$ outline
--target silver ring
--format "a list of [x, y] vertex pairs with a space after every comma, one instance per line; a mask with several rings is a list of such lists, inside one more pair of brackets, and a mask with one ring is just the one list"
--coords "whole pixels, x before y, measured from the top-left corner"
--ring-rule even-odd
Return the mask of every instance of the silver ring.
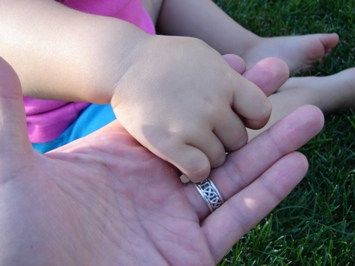
[[206, 178], [204, 181], [194, 184], [199, 193], [200, 193], [202, 197], [205, 201], [211, 212], [215, 211], [218, 208], [224, 203], [224, 201], [220, 193], [210, 178]]

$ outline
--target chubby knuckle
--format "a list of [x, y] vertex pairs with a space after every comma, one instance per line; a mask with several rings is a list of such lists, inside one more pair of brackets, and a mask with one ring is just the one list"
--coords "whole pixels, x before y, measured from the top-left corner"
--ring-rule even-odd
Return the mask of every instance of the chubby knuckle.
[[193, 152], [188, 152], [188, 154], [180, 154], [177, 159], [179, 161], [175, 165], [188, 179], [194, 182], [199, 182], [205, 179], [209, 174], [211, 167], [208, 159], [203, 156], [199, 156], [198, 152], [196, 153], [192, 151]]
[[244, 133], [237, 134], [235, 140], [229, 149], [230, 152], [235, 151], [241, 148], [242, 147], [247, 144], [248, 140], [248, 136], [246, 132], [242, 132]]
[[267, 100], [264, 104], [263, 103], [259, 109], [258, 107], [259, 113], [259, 117], [262, 119], [268, 119], [270, 116], [272, 111], [272, 107], [271, 103]]
[[155, 147], [165, 160], [169, 161], [173, 160], [178, 149], [179, 145], [176, 140], [172, 137], [168, 137], [164, 136], [166, 137], [161, 137], [157, 142], [155, 146]]
[[199, 164], [195, 164], [189, 167], [187, 167], [187, 171], [186, 176], [193, 182], [200, 182], [207, 178], [210, 172], [211, 167], [210, 166], [208, 163], [201, 163]]
[[226, 159], [226, 152], [224, 150], [220, 150], [222, 151], [217, 152], [217, 154], [215, 158], [211, 160], [211, 167], [214, 168], [221, 166], [225, 161]]

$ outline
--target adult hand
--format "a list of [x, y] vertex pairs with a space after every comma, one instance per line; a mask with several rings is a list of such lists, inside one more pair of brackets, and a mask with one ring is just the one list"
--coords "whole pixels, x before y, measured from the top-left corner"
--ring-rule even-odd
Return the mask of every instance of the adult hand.
[[136, 142], [116, 121], [101, 130], [45, 155], [35, 152], [28, 141], [20, 85], [14, 72], [4, 61], [0, 61], [0, 170], [0, 265], [199, 265], [215, 265], [237, 240], [257, 223], [285, 197], [306, 174], [307, 162], [304, 156], [294, 151], [321, 130], [323, 114], [312, 106], [302, 107], [250, 142], [238, 151], [228, 155], [226, 163], [221, 167], [212, 171], [210, 176], [226, 201], [221, 207], [211, 214], [207, 206], [193, 184], [181, 184], [176, 168], [155, 156]]

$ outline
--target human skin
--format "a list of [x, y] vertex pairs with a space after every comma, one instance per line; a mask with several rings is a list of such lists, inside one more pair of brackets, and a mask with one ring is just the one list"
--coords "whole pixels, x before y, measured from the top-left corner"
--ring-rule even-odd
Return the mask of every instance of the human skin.
[[246, 64], [247, 68], [249, 68], [261, 60], [268, 57], [276, 57], [282, 59], [288, 66], [291, 73], [295, 73], [302, 69], [310, 68], [315, 62], [321, 60], [328, 55], [331, 51], [338, 43], [339, 37], [336, 33], [326, 34], [316, 34], [293, 36], [261, 37], [243, 27], [235, 21], [224, 12], [211, 0], [142, 0], [154, 21], [156, 21], [158, 32], [162, 34], [194, 37], [202, 40], [222, 54], [227, 54], [231, 53], [242, 57]]
[[[232, 19], [210, 0], [142, 0], [152, 17], [156, 22], [159, 33], [195, 37], [203, 40], [222, 54], [231, 53], [241, 56], [245, 62], [247, 70], [253, 66], [261, 59], [271, 56], [282, 59], [288, 66], [291, 73], [311, 67], [315, 61], [319, 61], [326, 57], [339, 41], [339, 37], [336, 33], [326, 34], [314, 34], [297, 36], [285, 36], [265, 38], [258, 36], [244, 28]], [[317, 106], [326, 114], [332, 113], [345, 108], [355, 108], [355, 82], [354, 67], [325, 77], [292, 77], [278, 89], [278, 93], [272, 94], [269, 98], [272, 105], [272, 112], [268, 124], [259, 130], [247, 129], [249, 140], [267, 129], [276, 122], [298, 108], [303, 105], [310, 104]]]
[[178, 169], [157, 157], [142, 146], [116, 121], [92, 134], [46, 154], [40, 154], [33, 150], [26, 133], [25, 115], [23, 109], [21, 86], [16, 75], [8, 64], [0, 59], [0, 232], [0, 265], [7, 265], [198, 265], [215, 265], [240, 237], [248, 231], [266, 215], [301, 181], [307, 170], [307, 160], [301, 153], [293, 152], [320, 131], [323, 124], [323, 115], [317, 107], [307, 106], [300, 108], [237, 151], [229, 154], [224, 165], [212, 171], [210, 175], [226, 202], [211, 215], [206, 204], [192, 183], [184, 184], [180, 181]]
[[[225, 151], [234, 151], [248, 142], [245, 127], [259, 128], [267, 123], [272, 108], [265, 94], [253, 83], [246, 79], [232, 68], [216, 50], [197, 38], [150, 35], [129, 23], [121, 20], [78, 12], [52, 0], [19, 1], [1, 0], [0, 21], [0, 46], [1, 54], [14, 68], [18, 74], [23, 88], [24, 95], [37, 98], [72, 101], [85, 101], [95, 103], [111, 103], [117, 118], [124, 128], [142, 144], [158, 156], [172, 163], [194, 182], [200, 181], [207, 177], [211, 169], [222, 164], [225, 159]], [[289, 74], [284, 64], [279, 64], [281, 78], [279, 83], [274, 84], [276, 90]]]

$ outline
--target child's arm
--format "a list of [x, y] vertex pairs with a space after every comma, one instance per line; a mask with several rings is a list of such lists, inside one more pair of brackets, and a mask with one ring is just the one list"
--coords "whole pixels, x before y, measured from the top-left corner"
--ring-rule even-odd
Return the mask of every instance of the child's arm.
[[114, 85], [129, 67], [125, 61], [143, 39], [147, 37], [140, 29], [126, 22], [111, 18], [89, 15], [66, 7], [52, 0], [36, 0], [32, 1], [24, 0], [0, 0], [0, 55], [13, 65], [18, 74], [23, 85], [24, 94], [35, 97], [75, 101], [86, 101], [98, 103], [108, 103], [112, 96]]
[[0, 53], [15, 69], [19, 75], [26, 95], [36, 97], [74, 101], [86, 101], [98, 103], [111, 103], [117, 117], [124, 127], [140, 142], [154, 153], [175, 165], [193, 181], [200, 181], [208, 175], [210, 168], [222, 164], [225, 158], [225, 149], [234, 150], [245, 144], [247, 140], [245, 125], [254, 128], [262, 127], [268, 119], [271, 109], [270, 103], [260, 89], [237, 73], [225, 62], [219, 53], [201, 41], [193, 38], [155, 36], [147, 34], [128, 23], [115, 19], [90, 15], [75, 11], [50, 0], [0, 0]]

